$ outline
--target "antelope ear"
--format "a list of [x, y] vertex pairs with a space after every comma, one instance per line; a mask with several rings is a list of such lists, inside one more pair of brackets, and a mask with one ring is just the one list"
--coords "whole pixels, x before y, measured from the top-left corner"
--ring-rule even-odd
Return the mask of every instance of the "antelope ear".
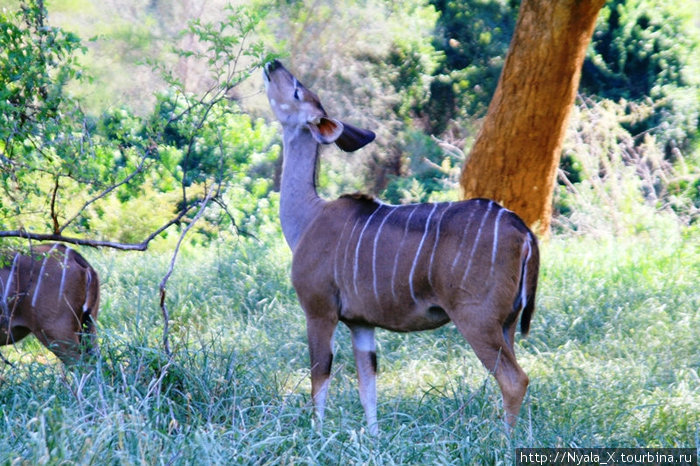
[[321, 144], [330, 144], [337, 141], [344, 131], [344, 126], [342, 122], [330, 118], [322, 117], [318, 123], [309, 123], [307, 126], [311, 132], [312, 135], [317, 142]]
[[346, 123], [341, 123], [343, 127], [342, 133], [335, 141], [336, 145], [342, 150], [346, 152], [352, 152], [357, 150], [372, 142], [375, 138], [375, 133], [369, 130], [362, 129]]

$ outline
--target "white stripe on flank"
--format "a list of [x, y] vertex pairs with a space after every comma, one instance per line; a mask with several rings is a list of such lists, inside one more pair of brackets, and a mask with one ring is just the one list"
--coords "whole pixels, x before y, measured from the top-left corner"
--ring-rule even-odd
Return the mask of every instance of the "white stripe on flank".
[[342, 239], [345, 233], [347, 226], [352, 218], [348, 217], [341, 231], [341, 233], [337, 239], [337, 244], [334, 257], [334, 279], [337, 286], [339, 285], [338, 269], [339, 257], [339, 253], [340, 247], [342, 243], [341, 239]]
[[373, 217], [381, 210], [383, 206], [381, 205], [377, 207], [367, 219], [363, 228], [360, 234], [356, 245], [355, 254], [355, 258], [353, 272], [353, 279], [355, 294], [358, 294], [357, 280], [357, 276], [359, 265], [359, 252], [361, 244], [362, 238], [365, 232]]
[[31, 304], [33, 308], [36, 304], [36, 301], [38, 296], [45, 268], [47, 260], [53, 251], [56, 247], [55, 243], [51, 248], [45, 255], [40, 269], [39, 276]]
[[360, 222], [360, 218], [358, 217], [355, 221], [353, 228], [347, 240], [346, 241], [346, 246], [343, 261], [343, 271], [344, 275], [347, 270], [348, 270], [347, 266], [349, 249], [350, 248], [351, 240]]
[[[59, 302], [63, 295], [67, 268], [68, 257], [70, 252], [71, 252], [71, 248], [67, 246], [65, 253], [62, 268], [62, 273], [58, 296]], [[86, 295], [86, 300], [87, 298], [87, 293]]]
[[[476, 211], [476, 207], [472, 209], [465, 225], [459, 247], [458, 248], [457, 253], [454, 258], [452, 263], [451, 270], [453, 272], [461, 256], [464, 247], [466, 242], [468, 229], [470, 226]], [[476, 203], [480, 203], [480, 200], [477, 200]]]
[[381, 305], [377, 285], [376, 260], [377, 247], [379, 238], [383, 227], [387, 220], [397, 209], [393, 206], [391, 206], [392, 211], [388, 213], [382, 221], [376, 232], [373, 245], [372, 262], [372, 266], [373, 284], [374, 294], [378, 305]]
[[495, 221], [494, 234], [494, 238], [492, 250], [491, 265], [490, 271], [490, 275], [492, 275], [494, 270], [496, 255], [498, 239], [498, 232], [499, 224], [501, 216], [505, 211], [505, 209], [501, 209], [498, 213]]
[[425, 228], [414, 258], [409, 275], [409, 283], [410, 293], [412, 298], [414, 302], [417, 302], [417, 299], [415, 295], [413, 282], [414, 276], [415, 271], [420, 253], [425, 240], [428, 234], [431, 219], [438, 205], [436, 202], [431, 210], [426, 220]]
[[476, 250], [477, 245], [479, 241], [483, 226], [485, 222], [488, 217], [490, 212], [493, 205], [493, 201], [489, 201], [488, 207], [480, 223], [474, 243], [473, 243], [466, 269], [462, 278], [462, 284], [467, 277], [470, 270], [473, 257]]
[[397, 300], [395, 288], [395, 280], [398, 264], [399, 259], [405, 240], [407, 236], [410, 223], [411, 219], [414, 214], [418, 209], [419, 205], [417, 203], [409, 215], [407, 219], [406, 224], [402, 238], [397, 248], [392, 273], [391, 283], [392, 295], [395, 301]]
[[16, 253], [14, 257], [10, 271], [9, 277], [4, 290], [2, 300], [3, 306], [7, 304], [7, 301], [11, 287], [12, 282], [14, 277], [14, 273], [19, 256], [19, 253]]
[[428, 283], [432, 289], [432, 266], [434, 258], [437, 248], [439, 240], [442, 221], [447, 211], [452, 206], [453, 202], [451, 201], [447, 203], [447, 204], [440, 217], [437, 228], [435, 241], [431, 253], [428, 269]]

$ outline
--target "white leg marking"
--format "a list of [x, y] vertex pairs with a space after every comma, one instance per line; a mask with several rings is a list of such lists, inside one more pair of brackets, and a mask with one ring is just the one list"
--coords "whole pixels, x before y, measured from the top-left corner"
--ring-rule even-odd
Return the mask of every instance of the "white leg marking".
[[334, 347], [336, 338], [337, 328], [333, 330], [329, 344], [330, 352], [333, 355], [335, 355]]
[[[326, 402], [331, 379], [329, 375], [313, 398], [314, 408], [319, 423], [319, 427], [322, 427], [323, 423]], [[329, 349], [331, 354], [334, 354], [334, 346], [336, 333], [337, 329], [334, 329], [329, 342]]]
[[[473, 219], [475, 212], [473, 208], [465, 225], [459, 247], [458, 248], [457, 253], [454, 258], [452, 263], [451, 270], [453, 272], [461, 256], [463, 250], [466, 243], [468, 229]], [[475, 201], [480, 203], [480, 200]]]
[[376, 377], [375, 368], [373, 364], [372, 358], [376, 356], [376, 348], [374, 334], [374, 328], [368, 327], [351, 327], [352, 342], [355, 352], [356, 366], [358, 374], [358, 380], [360, 399], [364, 409], [369, 431], [371, 435], [377, 435], [378, 431], [376, 408], [377, 401], [376, 386]]
[[502, 215], [505, 211], [505, 209], [501, 209], [498, 213], [495, 221], [494, 232], [494, 238], [493, 242], [491, 262], [490, 275], [492, 275], [494, 270], [496, 255], [498, 240], [499, 225], [500, 219]]
[[437, 248], [440, 237], [441, 224], [444, 217], [447, 211], [452, 206], [453, 202], [449, 201], [446, 206], [442, 213], [438, 222], [435, 241], [431, 252], [428, 269], [428, 283], [432, 289], [432, 266], [434, 258]]
[[330, 378], [328, 378], [322, 385], [321, 387], [314, 397], [314, 405], [317, 417], [320, 425], [322, 426], [324, 417], [325, 406], [329, 387], [330, 383]]
[[376, 260], [378, 241], [383, 227], [389, 217], [397, 210], [396, 207], [391, 206], [391, 211], [385, 216], [377, 230], [375, 237], [373, 246], [372, 263], [373, 287], [375, 298], [378, 305], [381, 305], [380, 299], [378, 291], [377, 279], [376, 266]]
[[[68, 247], [66, 249], [62, 266], [62, 274], [61, 279], [58, 296], [59, 302], [63, 295], [67, 268], [67, 264], [70, 252], [72, 248]], [[88, 295], [86, 292], [86, 303]], [[89, 277], [88, 281], [87, 285], [89, 285]], [[87, 289], [89, 287], [86, 287], [86, 291]], [[88, 273], [89, 275], [89, 270]]]
[[477, 247], [484, 224], [490, 213], [492, 206], [494, 205], [493, 201], [489, 201], [488, 207], [485, 214], [483, 216], [478, 229], [477, 234], [472, 246], [468, 262], [462, 279], [462, 283], [464, 282], [469, 273], [473, 257]]
[[339, 285], [339, 277], [338, 273], [339, 263], [339, 255], [340, 247], [342, 243], [342, 239], [344, 236], [347, 226], [352, 218], [350, 216], [346, 221], [340, 234], [337, 240], [337, 244], [335, 252], [334, 261], [334, 278], [336, 285]]
[[359, 252], [363, 236], [365, 232], [373, 217], [381, 210], [383, 206], [381, 205], [377, 207], [367, 219], [358, 239], [355, 250], [355, 257], [353, 271], [353, 279], [355, 294], [358, 294], [357, 277], [359, 266]]
[[392, 295], [395, 302], [397, 299], [395, 288], [395, 280], [398, 264], [399, 258], [401, 254], [405, 240], [407, 236], [410, 223], [413, 215], [418, 209], [419, 205], [415, 205], [412, 211], [409, 215], [407, 219], [402, 238], [396, 250], [393, 268], [392, 273], [391, 283]]
[[40, 269], [39, 276], [31, 304], [33, 308], [36, 304], [36, 301], [38, 296], [42, 281], [47, 260], [57, 245], [55, 243], [51, 248], [45, 255]]
[[359, 351], [367, 352], [376, 351], [375, 330], [373, 327], [367, 327], [355, 326], [351, 328], [352, 337], [352, 341], [355, 348]]
[[425, 240], [427, 236], [429, 231], [430, 221], [438, 205], [436, 202], [431, 210], [426, 220], [425, 228], [414, 258], [410, 271], [408, 279], [409, 283], [410, 293], [412, 298], [414, 302], [418, 302], [415, 294], [413, 280], [419, 257]]
[[3, 305], [6, 305], [9, 294], [14, 276], [15, 271], [17, 262], [19, 257], [19, 253], [16, 253], [13, 260], [8, 279], [8, 281], [5, 286], [2, 299]]

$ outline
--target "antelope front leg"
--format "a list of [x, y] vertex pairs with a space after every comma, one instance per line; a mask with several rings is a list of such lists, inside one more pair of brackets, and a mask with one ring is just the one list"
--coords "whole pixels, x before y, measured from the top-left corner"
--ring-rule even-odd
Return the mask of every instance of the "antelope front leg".
[[377, 402], [376, 387], [376, 380], [377, 364], [376, 349], [374, 333], [375, 331], [373, 327], [368, 327], [353, 325], [349, 327], [351, 332], [354, 356], [356, 364], [358, 379], [360, 399], [364, 409], [370, 435], [378, 435], [378, 429], [376, 407]]
[[322, 427], [333, 359], [333, 353], [332, 344], [334, 332], [337, 325], [337, 321], [321, 318], [311, 318], [307, 316], [307, 332], [310, 357], [311, 371], [312, 395], [315, 413], [319, 423], [319, 427]]

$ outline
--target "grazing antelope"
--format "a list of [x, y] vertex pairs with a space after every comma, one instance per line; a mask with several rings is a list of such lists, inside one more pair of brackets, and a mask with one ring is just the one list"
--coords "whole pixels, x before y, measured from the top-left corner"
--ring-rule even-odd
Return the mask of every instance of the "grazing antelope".
[[78, 361], [81, 351], [93, 353], [97, 350], [95, 322], [97, 318], [99, 303], [99, 275], [80, 254], [68, 247], [60, 244], [36, 246], [29, 255], [16, 253], [5, 258], [0, 269], [0, 345], [14, 344], [31, 332], [66, 364]]
[[376, 353], [374, 331], [376, 327], [401, 332], [433, 329], [452, 321], [499, 383], [509, 426], [515, 425], [529, 379], [516, 361], [513, 346], [516, 319], [521, 312], [521, 333], [527, 334], [534, 307], [539, 264], [539, 254], [536, 238], [518, 216], [494, 202], [486, 199], [395, 206], [382, 203], [363, 195], [347, 195], [330, 202], [321, 199], [316, 192], [316, 170], [320, 144], [337, 144], [344, 152], [357, 150], [375, 139], [373, 133], [330, 118], [316, 97], [276, 60], [265, 65], [264, 79], [270, 104], [283, 129], [283, 167], [281, 183], [280, 218], [284, 236], [293, 253], [291, 279], [306, 317], [311, 366], [312, 395], [317, 416], [322, 423], [333, 357], [332, 341], [339, 320], [350, 328], [359, 382], [359, 391], [370, 433], [377, 434], [376, 399]]

